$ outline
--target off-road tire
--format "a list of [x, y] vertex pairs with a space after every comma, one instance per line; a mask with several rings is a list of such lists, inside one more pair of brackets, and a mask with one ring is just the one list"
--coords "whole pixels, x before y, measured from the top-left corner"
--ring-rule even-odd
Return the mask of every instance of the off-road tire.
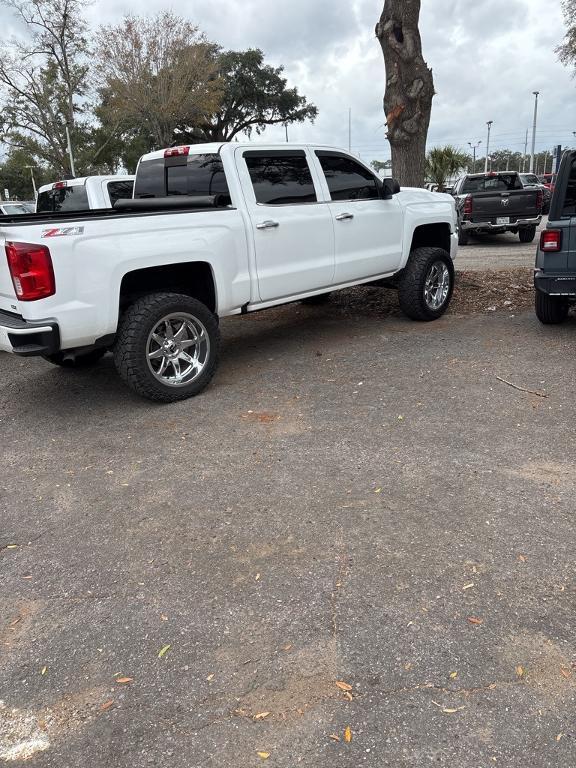
[[459, 228], [458, 233], [458, 244], [462, 246], [465, 246], [469, 244], [470, 237], [469, 233], [461, 228]]
[[107, 351], [105, 348], [91, 350], [84, 354], [75, 355], [64, 352], [59, 352], [47, 355], [43, 355], [44, 359], [52, 364], [63, 368], [72, 369], [81, 369], [91, 367], [97, 364]]
[[[166, 403], [178, 401], [192, 397], [203, 391], [214, 376], [219, 361], [220, 343], [220, 333], [217, 318], [206, 306], [196, 299], [182, 294], [161, 292], [147, 295], [138, 299], [126, 309], [120, 320], [116, 339], [113, 350], [116, 368], [123, 381], [138, 395], [149, 400]], [[197, 318], [204, 327], [209, 338], [210, 348], [208, 358], [200, 375], [188, 384], [176, 387], [161, 383], [150, 370], [147, 358], [147, 346], [149, 334], [163, 317], [176, 312], [184, 312]]]
[[[450, 256], [444, 249], [433, 247], [423, 247], [414, 250], [410, 256], [401, 278], [398, 291], [400, 307], [405, 315], [412, 319], [419, 321], [430, 321], [438, 319], [445, 312], [449, 305], [454, 287], [454, 266]], [[425, 297], [425, 289], [426, 279], [432, 266], [437, 261], [441, 261], [446, 265], [450, 278], [449, 290], [443, 304], [437, 309], [432, 309], [427, 303]]]
[[536, 289], [535, 294], [535, 312], [538, 319], [542, 324], [560, 324], [566, 319], [569, 309], [569, 305], [567, 301], [561, 297], [553, 297]]
[[319, 295], [312, 296], [302, 299], [302, 304], [313, 306], [323, 305], [329, 302], [331, 296], [331, 292], [327, 292]]
[[519, 238], [521, 243], [525, 243], [527, 244], [533, 242], [536, 234], [536, 226], [529, 226], [531, 227], [520, 228], [518, 231]]

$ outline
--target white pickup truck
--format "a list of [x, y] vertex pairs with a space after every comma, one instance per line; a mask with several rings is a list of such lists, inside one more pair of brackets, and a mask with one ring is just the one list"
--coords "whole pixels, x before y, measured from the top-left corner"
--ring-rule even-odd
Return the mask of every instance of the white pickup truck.
[[113, 176], [91, 176], [59, 181], [44, 185], [39, 188], [36, 204], [36, 212], [77, 211], [112, 208], [118, 199], [131, 198], [133, 193], [134, 175], [115, 175]]
[[216, 369], [219, 352], [219, 317], [243, 314], [294, 301], [319, 302], [331, 291], [368, 283], [398, 289], [401, 309], [411, 318], [424, 321], [439, 318], [449, 305], [453, 287], [458, 222], [452, 197], [411, 188], [401, 190], [395, 180], [378, 178], [366, 165], [344, 151], [319, 146], [224, 143], [177, 147], [147, 154], [139, 161], [132, 200], [119, 200], [110, 211], [39, 213], [4, 219], [0, 224], [0, 237], [7, 256], [0, 260], [0, 349], [23, 356], [39, 355], [56, 364], [71, 367], [92, 364], [111, 349], [120, 375], [138, 395], [167, 403], [197, 394], [209, 383]]

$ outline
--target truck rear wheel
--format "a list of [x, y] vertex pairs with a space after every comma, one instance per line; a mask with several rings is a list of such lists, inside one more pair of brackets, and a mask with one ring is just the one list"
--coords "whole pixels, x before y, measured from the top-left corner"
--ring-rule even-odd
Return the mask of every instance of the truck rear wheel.
[[567, 301], [561, 297], [553, 297], [536, 289], [535, 294], [535, 312], [539, 321], [544, 324], [560, 324], [566, 319], [569, 309], [569, 305]]
[[441, 248], [429, 247], [422, 247], [413, 251], [403, 272], [399, 285], [399, 300], [402, 311], [412, 319], [422, 321], [431, 321], [437, 319], [445, 312], [449, 305], [453, 290], [454, 282], [454, 266], [449, 254]]
[[521, 243], [530, 243], [534, 240], [536, 233], [536, 226], [531, 226], [529, 227], [521, 228], [518, 230], [519, 238]]
[[193, 298], [182, 294], [166, 293], [156, 293], [142, 297], [129, 306], [121, 318], [114, 348], [115, 365], [121, 377], [132, 390], [142, 397], [159, 402], [173, 402], [197, 395], [208, 385], [216, 370], [219, 357], [220, 336], [217, 318], [205, 305]]

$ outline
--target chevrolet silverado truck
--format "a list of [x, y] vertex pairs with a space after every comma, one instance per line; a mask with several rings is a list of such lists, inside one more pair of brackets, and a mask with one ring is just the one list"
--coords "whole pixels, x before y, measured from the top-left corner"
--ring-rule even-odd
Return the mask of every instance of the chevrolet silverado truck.
[[131, 198], [133, 193], [134, 175], [118, 175], [116, 176], [98, 176], [80, 177], [68, 180], [63, 180], [41, 186], [38, 191], [36, 206], [36, 212], [77, 211], [112, 208], [118, 199]]
[[23, 356], [41, 356], [59, 366], [75, 367], [93, 364], [110, 349], [120, 376], [138, 395], [166, 403], [195, 395], [204, 389], [216, 371], [220, 347], [219, 317], [245, 314], [294, 301], [321, 302], [332, 291], [364, 283], [397, 288], [401, 309], [411, 318], [427, 322], [442, 316], [452, 296], [457, 239], [455, 203], [450, 196], [400, 186], [393, 179], [380, 180], [366, 165], [344, 151], [305, 145], [259, 146], [252, 144], [229, 143], [176, 147], [143, 155], [138, 165], [132, 200], [117, 200], [114, 209], [79, 212], [43, 212], [2, 220], [0, 230], [7, 257], [0, 261], [0, 349]]
[[549, 217], [546, 229], [542, 231], [536, 257], [534, 280], [535, 288], [535, 313], [542, 324], [558, 324], [566, 319], [571, 305], [576, 304], [576, 151], [569, 151], [563, 154], [552, 197]]
[[467, 245], [471, 235], [492, 233], [497, 234], [507, 232], [518, 233], [521, 243], [531, 243], [534, 239], [537, 227], [541, 223], [543, 204], [543, 191], [537, 188], [524, 188], [518, 172], [492, 172], [466, 175], [457, 182], [452, 192], [456, 200], [460, 245]]

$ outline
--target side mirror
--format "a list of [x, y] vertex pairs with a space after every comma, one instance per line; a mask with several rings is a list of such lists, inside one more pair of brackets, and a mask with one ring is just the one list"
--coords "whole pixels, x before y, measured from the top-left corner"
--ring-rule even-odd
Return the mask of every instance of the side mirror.
[[382, 199], [391, 199], [393, 195], [394, 195], [400, 192], [400, 185], [398, 181], [392, 178], [386, 178], [382, 180], [381, 185]]

